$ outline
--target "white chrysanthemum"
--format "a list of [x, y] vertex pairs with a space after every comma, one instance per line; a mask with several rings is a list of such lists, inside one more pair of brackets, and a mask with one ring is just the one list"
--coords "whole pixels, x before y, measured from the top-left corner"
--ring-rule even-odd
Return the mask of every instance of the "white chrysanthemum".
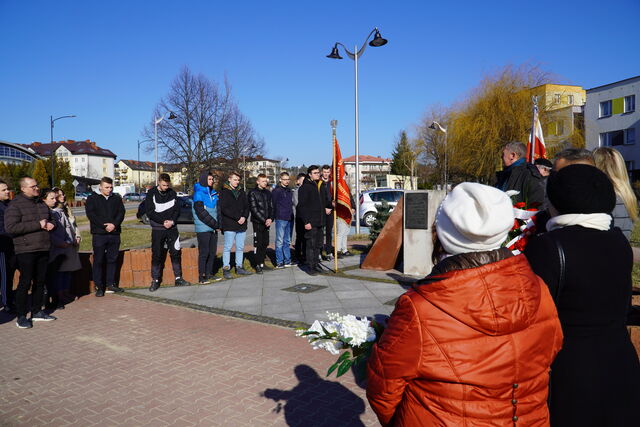
[[344, 338], [351, 338], [350, 345], [354, 347], [359, 347], [362, 343], [375, 340], [376, 336], [375, 331], [370, 325], [370, 321], [366, 318], [358, 319], [356, 316], [349, 314], [342, 316], [336, 313], [331, 313], [327, 312], [329, 319], [335, 323], [337, 327], [337, 331], [340, 336]]

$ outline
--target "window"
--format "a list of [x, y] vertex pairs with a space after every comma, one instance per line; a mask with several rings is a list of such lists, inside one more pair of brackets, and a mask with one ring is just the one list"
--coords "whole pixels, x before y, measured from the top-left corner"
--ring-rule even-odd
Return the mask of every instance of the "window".
[[567, 102], [569, 105], [573, 105], [574, 103], [574, 95], [568, 95], [567, 98]]
[[625, 161], [625, 164], [628, 171], [632, 171], [635, 170], [635, 163], [632, 159], [631, 161]]
[[624, 112], [626, 113], [635, 111], [635, 95], [629, 95], [631, 96], [626, 96], [624, 99]]
[[563, 135], [564, 131], [564, 122], [563, 120], [559, 120], [556, 124], [556, 131], [555, 135], [558, 136], [559, 136]]
[[554, 103], [559, 104], [561, 103], [561, 94], [557, 94], [559, 93], [555, 94], [554, 93], [553, 101], [554, 99]]
[[629, 128], [625, 130], [625, 144], [629, 145], [630, 144], [635, 144], [636, 140], [635, 139], [635, 128]]
[[608, 117], [611, 116], [612, 104], [612, 100], [607, 100], [609, 101], [600, 102], [600, 107], [599, 116], [600, 118], [604, 117]]

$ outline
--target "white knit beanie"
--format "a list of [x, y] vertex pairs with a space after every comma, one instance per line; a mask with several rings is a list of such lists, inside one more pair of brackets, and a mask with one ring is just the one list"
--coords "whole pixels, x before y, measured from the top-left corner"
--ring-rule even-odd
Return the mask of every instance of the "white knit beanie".
[[437, 235], [445, 251], [450, 254], [485, 251], [498, 249], [505, 240], [514, 223], [514, 215], [512, 202], [507, 194], [495, 188], [480, 184], [467, 182], [460, 184], [453, 189], [442, 202], [436, 214], [436, 229]]

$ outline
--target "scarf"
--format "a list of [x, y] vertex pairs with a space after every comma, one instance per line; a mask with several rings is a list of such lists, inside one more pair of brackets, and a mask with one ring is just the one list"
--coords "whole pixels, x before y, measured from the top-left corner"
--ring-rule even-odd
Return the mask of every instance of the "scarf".
[[550, 231], [561, 228], [574, 225], [579, 225], [583, 227], [604, 231], [609, 230], [611, 224], [612, 218], [609, 214], [601, 213], [595, 213], [593, 214], [566, 214], [553, 217], [548, 221], [546, 227], [548, 231]]
[[232, 188], [229, 182], [227, 181], [224, 185], [223, 187], [231, 191], [234, 197], [237, 199], [239, 198], [240, 190], [236, 187], [234, 190], [233, 186]]

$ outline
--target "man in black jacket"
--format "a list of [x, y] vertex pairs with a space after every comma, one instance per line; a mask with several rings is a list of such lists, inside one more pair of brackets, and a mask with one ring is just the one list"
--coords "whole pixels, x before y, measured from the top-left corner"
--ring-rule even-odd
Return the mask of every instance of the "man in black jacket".
[[224, 237], [223, 260], [223, 277], [231, 280], [230, 261], [231, 250], [235, 243], [236, 250], [235, 253], [235, 259], [236, 273], [240, 275], [248, 275], [252, 274], [243, 268], [244, 243], [247, 229], [247, 219], [249, 215], [249, 207], [247, 197], [243, 190], [239, 187], [240, 175], [235, 172], [230, 172], [228, 182], [224, 184], [220, 194], [219, 204], [220, 208], [221, 227]]
[[[113, 192], [113, 180], [108, 177], [103, 177], [100, 182], [99, 193], [93, 193], [87, 198], [85, 210], [90, 223], [90, 228], [92, 236], [93, 256], [93, 279], [97, 297], [101, 297], [105, 294], [124, 291], [116, 284], [115, 277], [119, 252], [121, 227], [125, 214], [124, 204], [119, 194]], [[103, 281], [103, 266], [106, 259], [106, 281]]]
[[5, 231], [4, 220], [5, 211], [9, 203], [10, 191], [6, 182], [0, 179], [0, 293], [1, 299], [0, 304], [5, 312], [12, 313], [14, 310], [13, 287], [13, 281], [16, 263], [16, 259], [12, 239], [10, 235]]
[[251, 220], [253, 228], [254, 254], [254, 267], [257, 274], [262, 274], [264, 269], [269, 270], [270, 268], [265, 268], [264, 263], [267, 248], [269, 241], [269, 230], [274, 218], [274, 213], [271, 193], [268, 188], [268, 179], [266, 175], [261, 173], [257, 177], [256, 187], [249, 192], [248, 199], [251, 215]]
[[[57, 319], [45, 313], [42, 309], [50, 244], [50, 237], [49, 233], [54, 227], [49, 209], [39, 197], [40, 191], [37, 183], [32, 177], [25, 177], [20, 180], [21, 193], [14, 198], [5, 211], [5, 230], [12, 235], [20, 276], [18, 286], [15, 295], [17, 318], [17, 327], [22, 328], [32, 328], [32, 321], [51, 321]], [[28, 294], [31, 287], [31, 320], [26, 319]]]
[[[325, 254], [321, 258], [326, 261], [333, 259], [333, 244], [332, 246], [334, 221], [332, 210], [327, 208], [325, 211], [324, 238], [324, 242], [323, 246]], [[325, 200], [331, 201], [331, 207], [333, 207], [333, 196], [331, 188], [331, 166], [325, 164], [322, 166], [321, 177], [322, 184], [320, 189], [323, 196], [324, 194]]]
[[321, 190], [320, 173], [318, 165], [313, 165], [308, 168], [308, 175], [298, 192], [297, 216], [304, 225], [304, 234], [306, 249], [306, 262], [309, 275], [316, 275], [323, 270], [319, 267], [319, 258], [323, 240], [323, 227], [326, 215], [326, 209], [330, 209], [331, 205], [331, 201], [326, 199]]
[[504, 167], [502, 171], [497, 172], [497, 180], [496, 187], [502, 191], [515, 190], [520, 192], [511, 198], [514, 203], [522, 202], [526, 203], [526, 208], [532, 208], [541, 207], [544, 202], [544, 192], [545, 192], [543, 179], [538, 170], [534, 165], [526, 162], [526, 146], [520, 142], [510, 142], [504, 146], [502, 154], [503, 165]]
[[187, 286], [191, 284], [182, 278], [180, 241], [177, 226], [177, 221], [180, 211], [180, 202], [175, 191], [171, 188], [171, 181], [168, 174], [163, 173], [158, 176], [158, 185], [148, 191], [145, 201], [146, 213], [152, 228], [152, 262], [151, 269], [152, 281], [148, 291], [153, 292], [160, 287], [163, 269], [168, 249], [170, 255], [172, 267], [175, 278], [175, 286]]

